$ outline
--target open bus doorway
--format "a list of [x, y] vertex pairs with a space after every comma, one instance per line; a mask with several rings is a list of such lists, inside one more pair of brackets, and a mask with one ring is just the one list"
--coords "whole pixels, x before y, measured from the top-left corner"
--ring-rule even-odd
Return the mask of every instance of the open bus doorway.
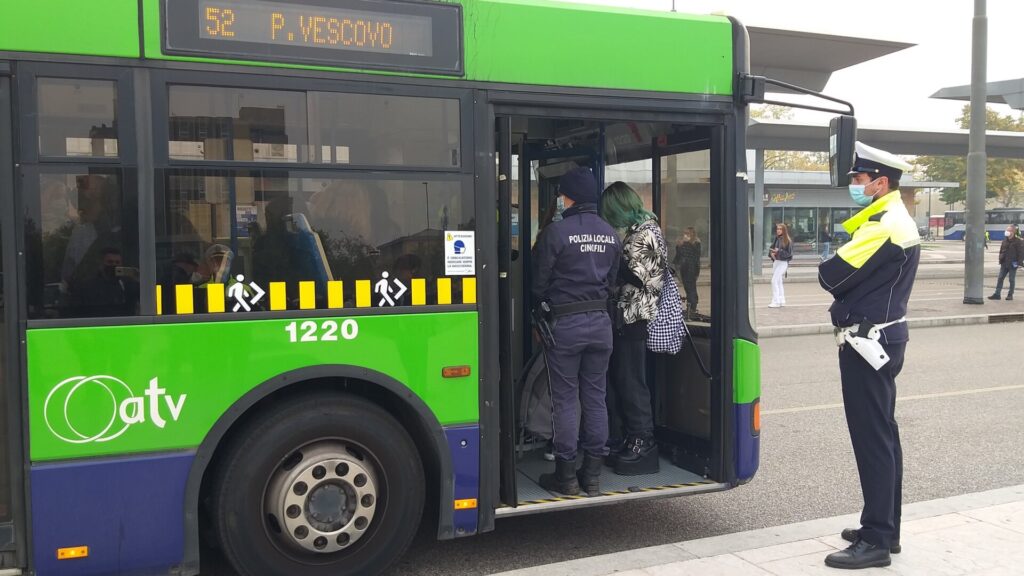
[[[515, 388], [503, 391], [503, 426], [514, 426], [513, 433], [507, 434], [503, 462], [503, 501], [514, 508], [500, 509], [498, 515], [522, 513], [537, 506], [557, 508], [607, 502], [620, 498], [634, 498], [704, 489], [722, 481], [722, 432], [715, 432], [723, 416], [722, 375], [712, 360], [721, 347], [714, 344], [712, 261], [715, 214], [712, 207], [713, 191], [718, 184], [713, 145], [719, 131], [715, 126], [646, 122], [607, 121], [514, 116], [499, 120], [499, 190], [503, 174], [510, 181], [507, 187], [508, 238], [499, 245], [508, 247], [508, 297], [501, 300], [502, 335], [509, 348], [503, 355], [503, 385]], [[650, 388], [661, 459], [659, 473], [639, 476], [618, 476], [606, 465], [601, 476], [602, 498], [563, 497], [546, 491], [537, 484], [539, 475], [553, 467], [547, 458], [549, 433], [527, 429], [527, 421], [542, 422], [550, 414], [550, 403], [529, 401], [531, 387], [542, 397], [548, 385], [539, 341], [534, 337], [531, 315], [532, 250], [546, 225], [561, 218], [556, 194], [559, 177], [577, 165], [593, 168], [602, 190], [615, 181], [625, 182], [640, 195], [646, 208], [658, 215], [668, 249], [670, 266], [678, 262], [677, 245], [686, 231], [695, 232], [701, 246], [700, 270], [682, 304], [692, 310], [688, 322], [690, 337], [677, 355], [648, 353], [647, 383]], [[675, 280], [683, 296], [683, 280], [677, 270]], [[711, 370], [711, 377], [706, 376], [701, 363]]]

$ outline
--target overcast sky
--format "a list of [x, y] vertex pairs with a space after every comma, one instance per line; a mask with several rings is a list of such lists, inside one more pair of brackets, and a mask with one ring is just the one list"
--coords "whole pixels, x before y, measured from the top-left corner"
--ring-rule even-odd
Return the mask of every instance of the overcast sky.
[[[816, 0], [676, 0], [676, 11], [700, 14], [720, 12], [737, 17], [746, 25], [804, 31], [912, 43], [914, 47], [834, 73], [825, 91], [830, 95], [853, 102], [861, 126], [898, 128], [953, 129], [963, 102], [929, 99], [941, 87], [970, 84], [973, 0], [858, 0], [854, 2], [835, 2]], [[989, 46], [987, 73], [989, 82], [1023, 78], [1024, 71], [1024, 0], [988, 0], [987, 5]], [[564, 0], [576, 3], [599, 4], [667, 11], [672, 7], [672, 0]], [[797, 119], [827, 123], [827, 115], [801, 111]], [[989, 104], [1002, 114], [1017, 113], [1005, 105]]]

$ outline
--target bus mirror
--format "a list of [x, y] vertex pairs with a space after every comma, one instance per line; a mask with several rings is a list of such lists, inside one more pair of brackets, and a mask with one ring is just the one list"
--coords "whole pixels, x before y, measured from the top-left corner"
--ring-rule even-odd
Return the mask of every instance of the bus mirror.
[[857, 123], [855, 117], [846, 115], [834, 117], [830, 122], [829, 132], [829, 167], [832, 187], [845, 187], [848, 183], [847, 175], [853, 164], [857, 134]]

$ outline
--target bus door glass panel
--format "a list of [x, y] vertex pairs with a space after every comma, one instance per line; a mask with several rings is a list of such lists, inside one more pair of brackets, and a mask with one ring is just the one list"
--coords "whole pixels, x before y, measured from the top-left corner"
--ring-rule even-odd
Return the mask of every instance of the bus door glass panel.
[[[12, 521], [11, 504], [11, 484], [10, 455], [8, 451], [8, 405], [7, 400], [8, 390], [6, 353], [8, 342], [6, 315], [7, 302], [4, 291], [4, 275], [3, 258], [4, 250], [2, 230], [0, 230], [0, 431], [3, 431], [4, 439], [0, 441], [0, 524]], [[8, 208], [9, 197], [8, 192], [0, 192], [0, 201], [4, 209]], [[0, 529], [0, 551], [7, 544]], [[0, 113], [7, 113], [1, 110]]]
[[691, 336], [685, 344], [683, 351], [675, 355], [656, 355], [655, 370], [659, 401], [657, 405], [656, 423], [686, 437], [708, 441], [711, 431], [711, 383], [703, 374], [691, 351], [685, 349], [694, 345], [706, 364], [710, 366], [712, 307], [711, 275], [714, 266], [710, 259], [711, 209], [711, 157], [709, 149], [668, 155], [660, 157], [661, 223], [668, 250], [669, 263], [674, 271]]

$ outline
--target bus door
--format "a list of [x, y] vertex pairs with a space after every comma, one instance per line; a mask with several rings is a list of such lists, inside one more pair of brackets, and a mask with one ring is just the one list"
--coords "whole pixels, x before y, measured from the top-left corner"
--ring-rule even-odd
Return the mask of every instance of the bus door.
[[717, 369], [711, 360], [721, 353], [713, 336], [717, 331], [712, 311], [716, 305], [713, 278], [724, 271], [712, 262], [719, 231], [715, 229], [713, 215], [714, 191], [719, 181], [714, 165], [717, 160], [711, 146], [715, 129], [692, 128], [693, 135], [674, 146], [655, 146], [654, 163], [655, 194], [652, 202], [661, 224], [668, 251], [668, 257], [683, 304], [689, 337], [684, 343], [684, 349], [675, 355], [649, 353], [649, 379], [654, 385], [656, 434], [662, 444], [673, 446], [667, 455], [675, 465], [705, 476], [717, 477], [722, 432], [714, 433], [721, 420], [720, 384], [706, 374]]
[[13, 113], [10, 68], [7, 63], [0, 61], [0, 572], [9, 568], [24, 567], [24, 526], [20, 524], [24, 520], [21, 484], [22, 431], [19, 414], [20, 401], [17, 366], [17, 306], [15, 274], [16, 266], [13, 225], [15, 211], [14, 200], [12, 121]]
[[516, 347], [517, 322], [515, 322], [517, 302], [521, 302], [521, 294], [513, 279], [519, 275], [513, 272], [513, 264], [518, 265], [517, 243], [512, 240], [520, 217], [513, 198], [513, 171], [511, 117], [496, 118], [498, 217], [499, 328], [500, 401], [501, 461], [499, 497], [503, 504], [514, 507], [517, 503], [515, 458], [517, 425], [516, 414], [515, 382], [518, 376]]

